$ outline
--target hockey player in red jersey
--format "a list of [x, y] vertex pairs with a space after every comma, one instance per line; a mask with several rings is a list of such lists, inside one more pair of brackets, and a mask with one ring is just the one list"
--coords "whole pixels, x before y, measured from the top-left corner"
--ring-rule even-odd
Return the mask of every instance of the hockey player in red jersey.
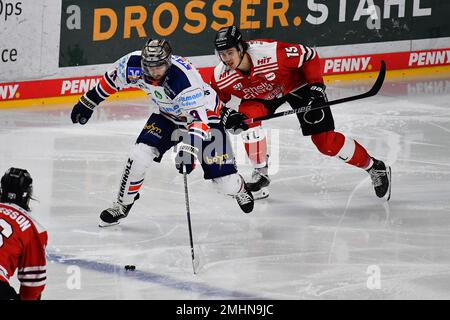
[[390, 194], [390, 167], [369, 155], [365, 148], [356, 141], [335, 130], [334, 122], [330, 107], [314, 108], [327, 100], [318, 54], [315, 49], [302, 45], [266, 40], [244, 41], [238, 28], [231, 26], [220, 29], [216, 34], [215, 47], [221, 62], [216, 66], [211, 84], [223, 102], [228, 103], [233, 95], [241, 100], [238, 111], [224, 107], [221, 111], [221, 118], [225, 128], [242, 134], [246, 151], [254, 168], [253, 181], [247, 184], [256, 199], [269, 196], [267, 188], [270, 183], [268, 172], [266, 137], [259, 121], [248, 125], [244, 122], [247, 118], [255, 118], [274, 113], [277, 108], [286, 102], [294, 109], [310, 105], [311, 110], [297, 115], [304, 136], [309, 136], [319, 151], [324, 155], [336, 157], [349, 164], [365, 170], [369, 173], [377, 196], [389, 200]]
[[[32, 178], [26, 170], [15, 168], [10, 168], [1, 179], [0, 200], [0, 300], [12, 300], [16, 299], [27, 300], [37, 300], [41, 298], [41, 294], [44, 289], [46, 280], [46, 264], [45, 249], [47, 242], [47, 232], [29, 215], [29, 201], [32, 195]], [[9, 279], [14, 274], [16, 269], [18, 269], [18, 278], [21, 284], [19, 295], [9, 284]]]

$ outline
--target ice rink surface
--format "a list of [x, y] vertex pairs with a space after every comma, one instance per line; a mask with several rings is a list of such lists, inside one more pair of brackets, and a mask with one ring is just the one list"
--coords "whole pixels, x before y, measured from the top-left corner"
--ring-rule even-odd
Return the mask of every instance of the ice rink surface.
[[[148, 171], [140, 199], [119, 226], [98, 228], [99, 214], [115, 200], [120, 178], [128, 153], [151, 111], [147, 99], [127, 100], [104, 102], [86, 126], [73, 125], [70, 120], [71, 105], [0, 110], [0, 170], [2, 174], [11, 166], [27, 168], [34, 179], [35, 197], [40, 201], [32, 203], [33, 214], [49, 232], [47, 283], [42, 299], [450, 299], [450, 76], [435, 79], [387, 81], [379, 94], [372, 98], [333, 107], [336, 129], [364, 145], [371, 154], [392, 166], [392, 197], [388, 203], [376, 197], [367, 173], [335, 159], [321, 155], [308, 138], [301, 135], [295, 115], [265, 122], [270, 145], [272, 181], [269, 198], [255, 203], [255, 209], [249, 216], [242, 213], [233, 199], [216, 193], [198, 168], [188, 177], [195, 252], [201, 262], [196, 276], [192, 270], [182, 177], [175, 169], [170, 151], [159, 165], [154, 163]], [[371, 82], [328, 85], [329, 98], [334, 99], [367, 91]], [[240, 171], [247, 179], [252, 170], [245, 159], [240, 136], [233, 138]], [[136, 265], [134, 272], [124, 270], [124, 265]]]

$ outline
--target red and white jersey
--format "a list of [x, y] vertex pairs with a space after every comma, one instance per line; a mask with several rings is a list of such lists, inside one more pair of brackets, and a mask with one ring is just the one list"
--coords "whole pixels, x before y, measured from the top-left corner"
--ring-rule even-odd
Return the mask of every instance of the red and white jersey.
[[242, 99], [257, 99], [270, 100], [282, 97], [308, 83], [323, 83], [322, 75], [318, 55], [315, 49], [299, 44], [293, 44], [268, 40], [256, 40], [248, 42], [249, 46], [247, 53], [250, 57], [252, 66], [248, 75], [244, 74], [239, 70], [233, 70], [228, 67], [222, 62], [216, 66], [211, 84], [223, 102], [228, 102], [232, 95]]
[[27, 211], [14, 204], [8, 204], [0, 203], [0, 281], [10, 282], [8, 281], [18, 268], [18, 278], [21, 284], [20, 291], [20, 298], [24, 300], [32, 300], [39, 299], [46, 283], [46, 265], [45, 248], [47, 244], [47, 233], [43, 227], [31, 217]]

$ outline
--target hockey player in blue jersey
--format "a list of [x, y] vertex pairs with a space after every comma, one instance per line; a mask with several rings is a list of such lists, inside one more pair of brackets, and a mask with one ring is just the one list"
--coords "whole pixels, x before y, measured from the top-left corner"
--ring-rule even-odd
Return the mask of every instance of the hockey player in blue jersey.
[[165, 152], [174, 146], [178, 147], [175, 161], [177, 170], [182, 174], [184, 169], [189, 174], [194, 169], [196, 160], [201, 163], [205, 179], [210, 180], [221, 192], [234, 197], [242, 210], [247, 214], [253, 210], [253, 197], [241, 175], [238, 174], [230, 142], [220, 121], [221, 103], [213, 89], [203, 81], [197, 70], [187, 59], [173, 54], [170, 44], [165, 40], [149, 39], [141, 51], [134, 51], [119, 59], [104, 76], [98, 85], [83, 95], [73, 109], [71, 115], [72, 122], [84, 125], [88, 121], [96, 107], [110, 95], [124, 88], [139, 88], [147, 93], [158, 108], [160, 113], [152, 113], [139, 135], [126, 163], [119, 185], [117, 200], [112, 207], [101, 212], [100, 217], [102, 221], [100, 226], [107, 226], [117, 224], [119, 220], [127, 216], [135, 200], [139, 199], [139, 191], [144, 181], [146, 169], [154, 162], [160, 162]]

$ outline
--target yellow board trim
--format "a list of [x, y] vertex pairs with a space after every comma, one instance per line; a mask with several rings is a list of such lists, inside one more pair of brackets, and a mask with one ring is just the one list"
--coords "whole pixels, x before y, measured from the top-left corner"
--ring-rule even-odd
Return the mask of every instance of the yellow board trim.
[[[0, 109], [6, 109], [21, 108], [41, 106], [58, 106], [62, 104], [75, 104], [79, 99], [82, 94], [76, 95], [57, 97], [40, 98], [32, 99], [15, 100], [5, 101], [0, 101]], [[113, 100], [132, 99], [146, 97], [147, 95], [146, 93], [140, 90], [133, 90], [131, 91], [126, 91], [114, 94], [109, 97], [108, 96], [108, 100]]]
[[[421, 79], [441, 77], [446, 78], [450, 77], [450, 66], [441, 66], [418, 68], [395, 70], [388, 70], [385, 78], [391, 80], [400, 79]], [[62, 104], [75, 104], [81, 95], [72, 95], [74, 96], [53, 97], [32, 99], [16, 100], [0, 101], [0, 109], [27, 108], [41, 106], [55, 107]], [[323, 76], [326, 84], [359, 80], [365, 80], [377, 78], [378, 72], [365, 72], [361, 73], [330, 75]], [[126, 91], [114, 94], [109, 97], [108, 100], [112, 100], [133, 99], [145, 97], [146, 93], [140, 90], [135, 90], [131, 91]]]

